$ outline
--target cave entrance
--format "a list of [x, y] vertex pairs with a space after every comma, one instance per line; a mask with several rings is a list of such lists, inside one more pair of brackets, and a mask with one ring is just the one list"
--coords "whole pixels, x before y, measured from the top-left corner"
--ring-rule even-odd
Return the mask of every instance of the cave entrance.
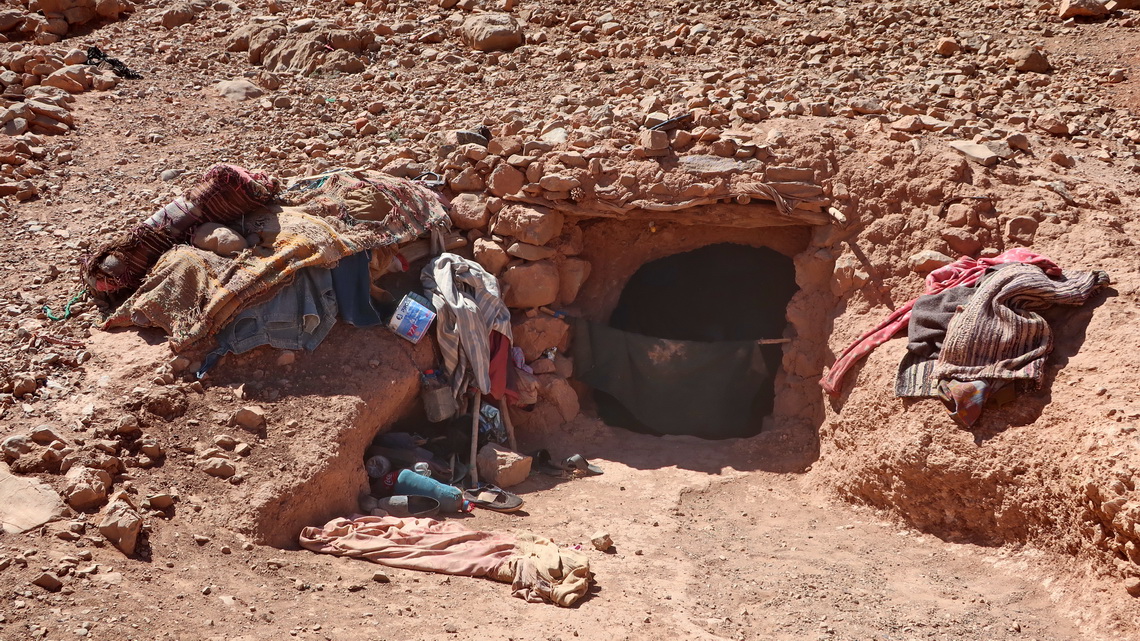
[[760, 339], [780, 339], [785, 332], [787, 304], [798, 289], [792, 259], [770, 248], [725, 243], [713, 245], [648, 262], [629, 279], [607, 324], [578, 323], [575, 341], [575, 364], [579, 380], [593, 387], [599, 416], [610, 425], [653, 434], [684, 434], [712, 439], [754, 436], [759, 432], [763, 418], [773, 411], [775, 379], [781, 367], [782, 344], [759, 344]]

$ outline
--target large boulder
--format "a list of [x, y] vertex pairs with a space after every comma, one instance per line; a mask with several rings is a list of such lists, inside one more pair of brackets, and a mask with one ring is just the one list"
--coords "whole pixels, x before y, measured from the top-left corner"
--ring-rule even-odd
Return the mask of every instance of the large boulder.
[[64, 66], [53, 72], [42, 81], [43, 85], [59, 88], [70, 93], [80, 93], [92, 87], [92, 74], [90, 66], [83, 64]]
[[464, 40], [474, 49], [478, 51], [511, 51], [525, 42], [522, 27], [511, 15], [499, 13], [479, 13], [469, 17], [463, 22], [462, 31]]
[[510, 256], [506, 252], [502, 245], [489, 238], [480, 238], [475, 241], [473, 253], [475, 261], [481, 265], [487, 272], [497, 277], [510, 260]]
[[589, 277], [591, 270], [591, 263], [585, 260], [574, 258], [568, 258], [559, 265], [560, 284], [559, 299], [560, 304], [565, 305], [573, 303], [577, 296], [584, 281]]
[[466, 230], [483, 228], [487, 225], [489, 218], [485, 196], [476, 194], [466, 193], [455, 196], [451, 201], [450, 218], [455, 227]]
[[500, 163], [491, 173], [488, 179], [487, 183], [488, 188], [493, 195], [501, 197], [518, 193], [526, 183], [524, 174], [517, 169], [505, 163]]
[[1058, 14], [1061, 19], [1066, 19], [1079, 16], [1090, 17], [1096, 17], [1105, 15], [1109, 12], [1103, 0], [1062, 0], [1058, 8]]

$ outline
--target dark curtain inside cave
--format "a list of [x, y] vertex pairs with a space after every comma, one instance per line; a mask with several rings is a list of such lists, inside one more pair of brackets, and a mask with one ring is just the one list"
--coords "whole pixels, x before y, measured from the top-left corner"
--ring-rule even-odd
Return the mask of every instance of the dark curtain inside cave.
[[774, 380], [783, 353], [780, 345], [756, 346], [756, 339], [781, 337], [786, 323], [786, 306], [797, 289], [792, 259], [773, 250], [733, 244], [718, 244], [656, 260], [641, 267], [626, 285], [607, 326], [580, 321], [575, 328], [575, 377], [594, 387], [599, 414], [609, 424], [652, 434], [688, 434], [705, 438], [749, 437], [759, 432], [762, 419], [772, 411]]

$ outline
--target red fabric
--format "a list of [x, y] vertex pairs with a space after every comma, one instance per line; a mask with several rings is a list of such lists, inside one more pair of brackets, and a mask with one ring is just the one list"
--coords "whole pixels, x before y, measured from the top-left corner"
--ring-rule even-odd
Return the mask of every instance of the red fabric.
[[[1050, 276], [1061, 276], [1062, 269], [1051, 259], [1023, 248], [1015, 248], [1007, 251], [995, 257], [975, 259], [966, 255], [955, 262], [932, 271], [926, 278], [924, 295], [936, 294], [949, 288], [976, 283], [987, 269], [995, 265], [1014, 262], [1033, 264]], [[915, 299], [908, 302], [846, 348], [826, 375], [821, 379], [820, 384], [830, 395], [840, 394], [844, 377], [853, 366], [878, 346], [886, 342], [902, 329], [907, 327]]]
[[518, 397], [517, 391], [508, 387], [508, 371], [511, 364], [510, 354], [511, 342], [506, 336], [497, 331], [491, 331], [489, 339], [489, 349], [490, 353], [489, 370], [491, 386], [488, 396], [494, 400], [499, 400], [505, 397], [510, 401], [515, 401]]

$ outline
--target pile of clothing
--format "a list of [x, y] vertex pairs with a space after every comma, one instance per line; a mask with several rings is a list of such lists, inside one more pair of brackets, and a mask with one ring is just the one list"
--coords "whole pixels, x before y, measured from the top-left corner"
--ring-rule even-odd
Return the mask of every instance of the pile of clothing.
[[1037, 389], [1043, 383], [1045, 362], [1054, 345], [1052, 329], [1039, 312], [1056, 305], [1080, 306], [1111, 280], [1104, 271], [1064, 271], [1051, 259], [1025, 249], [1013, 249], [992, 258], [964, 257], [927, 275], [925, 294], [901, 307], [846, 349], [820, 383], [832, 396], [840, 393], [845, 375], [865, 355], [907, 327], [908, 348], [897, 375], [896, 394], [901, 397], [938, 397], [946, 403], [952, 416], [966, 426], [974, 425], [985, 406], [1008, 402], [1020, 391]]

